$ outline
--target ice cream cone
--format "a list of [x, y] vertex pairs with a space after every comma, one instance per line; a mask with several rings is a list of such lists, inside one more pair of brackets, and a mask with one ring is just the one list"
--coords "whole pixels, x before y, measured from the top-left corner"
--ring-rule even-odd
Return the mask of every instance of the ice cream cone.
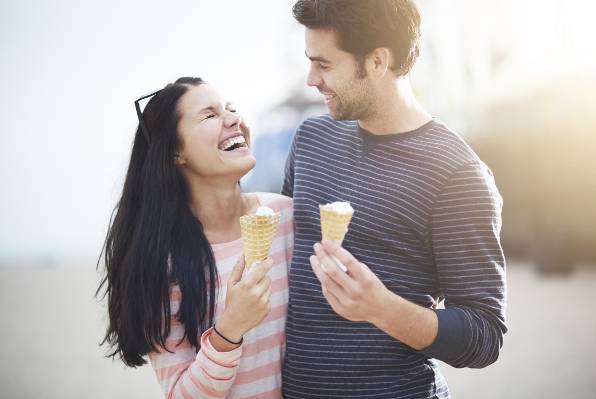
[[[321, 225], [322, 239], [336, 242], [340, 246], [348, 230], [348, 226], [353, 215], [354, 211], [348, 202], [334, 202], [334, 203], [323, 205], [319, 205], [320, 211], [320, 221]], [[344, 264], [332, 254], [331, 258], [336, 265], [344, 272], [348, 272], [348, 270]], [[324, 265], [320, 265], [324, 270]]]
[[278, 212], [271, 215], [245, 215], [240, 217], [241, 233], [242, 237], [245, 262], [247, 268], [251, 267], [254, 262], [264, 260], [268, 256], [271, 245], [280, 221], [280, 213]]
[[339, 212], [331, 206], [331, 203], [326, 205], [319, 205], [320, 211], [320, 217], [322, 237], [325, 240], [331, 240], [341, 245], [348, 230], [348, 226], [353, 215], [353, 210]]

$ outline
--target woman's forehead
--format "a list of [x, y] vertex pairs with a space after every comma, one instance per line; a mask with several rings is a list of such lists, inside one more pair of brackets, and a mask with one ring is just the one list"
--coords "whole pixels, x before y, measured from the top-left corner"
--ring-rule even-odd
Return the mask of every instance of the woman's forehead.
[[191, 87], [185, 94], [183, 98], [184, 102], [188, 104], [199, 105], [205, 105], [213, 102], [222, 100], [220, 95], [215, 88], [208, 84], [202, 84], [200, 85]]
[[210, 108], [225, 107], [228, 102], [214, 87], [208, 84], [201, 84], [201, 85], [190, 88], [185, 94], [181, 100], [181, 105], [184, 110], [191, 110], [200, 112], [205, 109]]

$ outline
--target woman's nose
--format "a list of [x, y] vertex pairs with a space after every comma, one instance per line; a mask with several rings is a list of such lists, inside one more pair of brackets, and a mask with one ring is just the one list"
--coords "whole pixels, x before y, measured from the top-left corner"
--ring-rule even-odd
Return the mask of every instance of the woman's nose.
[[237, 126], [241, 123], [242, 119], [240, 115], [239, 114], [235, 112], [227, 111], [224, 119], [224, 123], [227, 128], [231, 128]]

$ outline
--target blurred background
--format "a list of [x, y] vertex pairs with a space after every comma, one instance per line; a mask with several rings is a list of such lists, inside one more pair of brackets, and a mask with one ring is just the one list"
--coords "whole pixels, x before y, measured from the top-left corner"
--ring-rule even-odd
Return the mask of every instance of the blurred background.
[[[304, 84], [308, 64], [304, 55], [303, 30], [291, 17], [292, 0], [218, 1], [121, 1], [85, 2], [77, 1], [5, 0], [0, 3], [0, 106], [0, 315], [0, 398], [158, 398], [162, 396], [149, 366], [134, 370], [103, 358], [104, 349], [97, 346], [105, 326], [105, 308], [93, 296], [101, 275], [95, 269], [112, 210], [120, 194], [137, 120], [132, 101], [181, 76], [202, 76], [236, 104], [252, 130], [257, 166], [243, 181], [244, 190], [280, 191], [285, 156], [295, 127], [306, 116], [327, 112], [317, 92]], [[509, 330], [499, 362], [483, 370], [459, 370], [442, 366], [455, 398], [587, 398], [595, 395], [596, 313], [592, 308], [596, 298], [596, 47], [595, 3], [585, 0], [418, 0], [423, 22], [422, 53], [411, 78], [420, 101], [433, 114], [462, 135], [492, 169], [505, 202], [502, 240], [508, 260]]]

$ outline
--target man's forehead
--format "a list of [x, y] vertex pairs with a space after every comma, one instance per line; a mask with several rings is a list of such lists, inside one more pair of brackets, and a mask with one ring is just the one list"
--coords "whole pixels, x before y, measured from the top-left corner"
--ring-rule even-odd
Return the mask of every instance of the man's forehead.
[[305, 38], [307, 43], [309, 43], [327, 47], [337, 47], [337, 37], [336, 33], [333, 29], [327, 28], [320, 28], [314, 29], [306, 28], [305, 33]]
[[317, 60], [320, 58], [330, 59], [340, 55], [343, 51], [338, 48], [335, 32], [331, 29], [310, 29], [306, 28], [305, 39], [306, 44], [305, 55], [312, 60]]

